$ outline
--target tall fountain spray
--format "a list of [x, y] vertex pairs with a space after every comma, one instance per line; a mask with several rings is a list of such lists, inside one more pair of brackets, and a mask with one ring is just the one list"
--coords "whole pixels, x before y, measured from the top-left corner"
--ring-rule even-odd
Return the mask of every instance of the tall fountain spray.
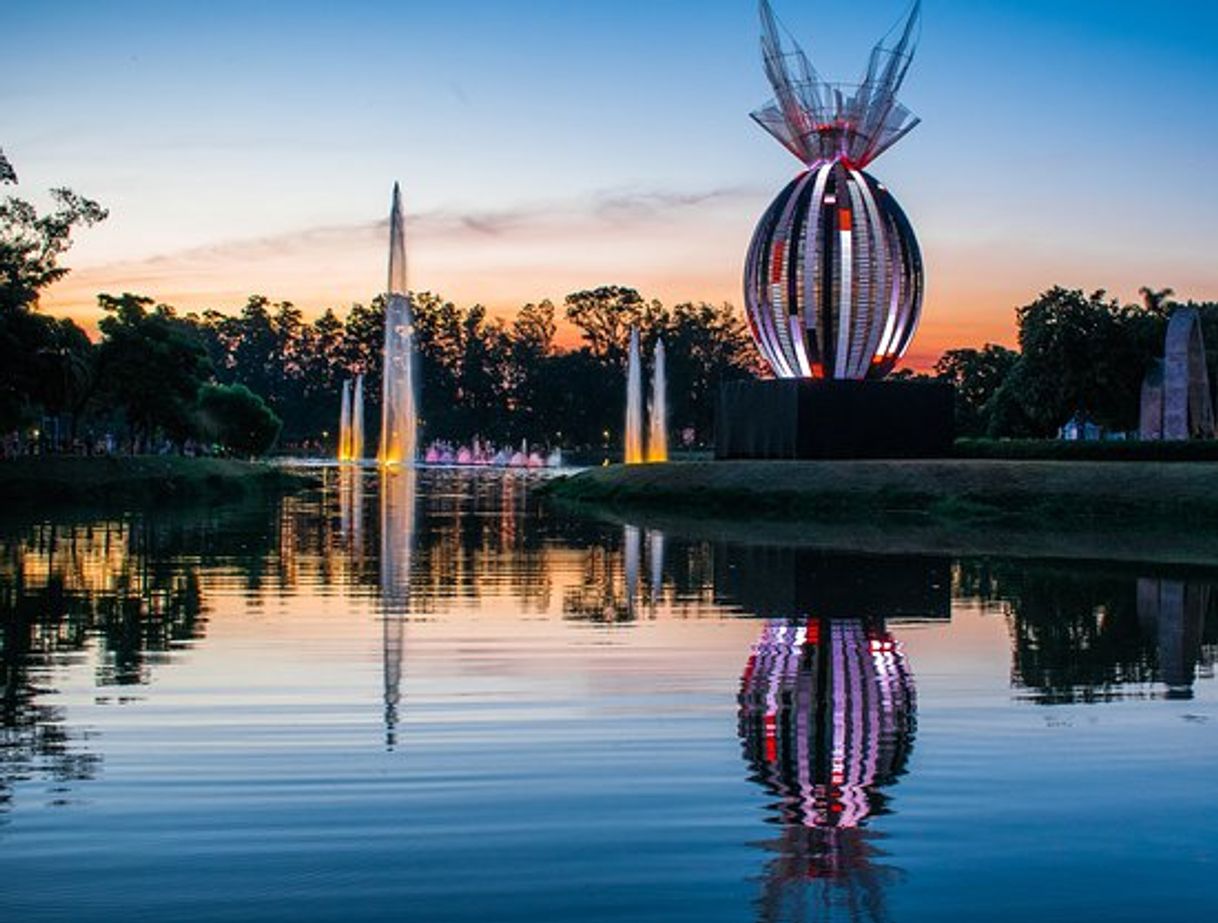
[[343, 382], [342, 390], [338, 447], [338, 460], [342, 462], [349, 461], [351, 457], [352, 391], [350, 379]]
[[414, 463], [416, 451], [417, 409], [414, 366], [413, 314], [407, 288], [404, 222], [399, 185], [395, 183], [390, 220], [390, 249], [388, 287], [386, 303], [382, 415], [382, 426], [378, 460], [382, 466], [408, 465]]
[[651, 412], [647, 448], [647, 461], [651, 463], [665, 463], [669, 461], [668, 445], [666, 362], [666, 352], [663, 340], [657, 340], [654, 353]]
[[641, 363], [640, 341], [638, 328], [634, 328], [631, 332], [629, 352], [627, 382], [627, 401], [624, 440], [625, 456], [624, 460], [627, 465], [640, 464], [645, 461], [644, 444], [643, 397], [643, 377]]
[[352, 396], [351, 419], [349, 447], [349, 458], [354, 461], [363, 461], [365, 453], [364, 396], [364, 377], [361, 373], [355, 380]]

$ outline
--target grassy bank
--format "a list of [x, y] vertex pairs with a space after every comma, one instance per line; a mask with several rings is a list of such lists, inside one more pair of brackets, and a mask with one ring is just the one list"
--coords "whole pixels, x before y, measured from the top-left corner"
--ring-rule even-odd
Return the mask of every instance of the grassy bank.
[[1164, 441], [1093, 441], [960, 439], [955, 443], [953, 457], [971, 459], [1062, 461], [1218, 462], [1218, 440]]
[[225, 459], [166, 457], [73, 457], [43, 456], [0, 461], [0, 503], [7, 509], [27, 510], [34, 508], [69, 505], [142, 507], [175, 503], [213, 503], [278, 492], [289, 492], [315, 483], [312, 477], [269, 465]]
[[1188, 529], [1218, 531], [1218, 462], [1049, 461], [952, 459], [925, 461], [719, 462], [594, 469], [548, 484], [544, 491], [553, 498], [604, 507], [656, 511], [679, 516], [793, 519], [805, 521], [898, 520], [951, 525], [987, 523], [1045, 530], [1068, 527]]

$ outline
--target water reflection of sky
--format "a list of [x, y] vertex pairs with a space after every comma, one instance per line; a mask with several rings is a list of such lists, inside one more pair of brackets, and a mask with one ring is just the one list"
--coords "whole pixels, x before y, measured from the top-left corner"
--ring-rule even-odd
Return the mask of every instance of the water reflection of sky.
[[374, 472], [330, 471], [325, 491], [266, 508], [7, 526], [0, 535], [1, 720], [0, 777], [0, 910], [32, 920], [146, 916], [162, 919], [379, 919], [407, 907], [419, 919], [924, 919], [983, 913], [993, 918], [1142, 919], [1155, 908], [1198, 909], [1217, 894], [1207, 875], [1218, 818], [1215, 795], [1215, 573], [1146, 567], [843, 554], [782, 546], [723, 544], [632, 525], [602, 524], [539, 508], [525, 478], [399, 473], [383, 485]]

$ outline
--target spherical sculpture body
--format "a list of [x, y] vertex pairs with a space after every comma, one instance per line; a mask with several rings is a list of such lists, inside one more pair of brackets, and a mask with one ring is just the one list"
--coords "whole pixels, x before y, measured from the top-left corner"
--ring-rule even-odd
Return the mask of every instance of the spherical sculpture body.
[[776, 378], [849, 379], [882, 378], [891, 372], [910, 344], [920, 319], [924, 285], [922, 257], [913, 229], [893, 195], [870, 175], [841, 158], [815, 163], [787, 186], [762, 217], [749, 249], [745, 270], [745, 298], [751, 333]]

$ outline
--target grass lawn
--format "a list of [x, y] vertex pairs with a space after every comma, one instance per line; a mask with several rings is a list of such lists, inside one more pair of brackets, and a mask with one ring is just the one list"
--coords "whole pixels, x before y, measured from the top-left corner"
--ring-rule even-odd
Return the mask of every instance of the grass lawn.
[[1048, 529], [1070, 524], [1152, 523], [1172, 527], [1218, 528], [1218, 462], [1070, 461], [949, 459], [917, 461], [731, 461], [592, 469], [549, 485], [545, 491], [554, 498], [593, 504], [654, 509], [684, 515], [768, 517], [811, 520], [873, 516], [915, 516], [950, 522], [1009, 521]]

